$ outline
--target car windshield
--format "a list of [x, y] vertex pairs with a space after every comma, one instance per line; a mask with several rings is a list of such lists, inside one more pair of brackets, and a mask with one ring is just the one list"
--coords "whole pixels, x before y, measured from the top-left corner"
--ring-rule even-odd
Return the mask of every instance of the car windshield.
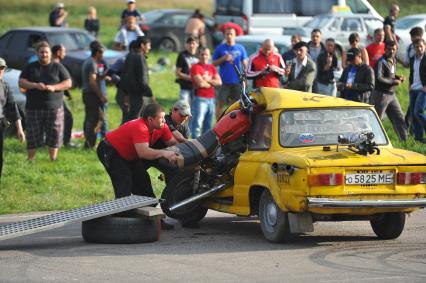
[[322, 16], [320, 17], [315, 17], [311, 20], [304, 24], [304, 27], [312, 29], [320, 27], [322, 27], [332, 18], [330, 17], [326, 17]]
[[398, 29], [408, 29], [415, 26], [423, 20], [420, 18], [401, 18], [396, 21], [395, 28]]
[[284, 111], [280, 114], [279, 137], [280, 144], [285, 147], [294, 147], [315, 146], [330, 145], [337, 144], [337, 138], [339, 134], [349, 138], [354, 133], [364, 132], [369, 131], [374, 133], [374, 141], [379, 145], [387, 144], [387, 140], [382, 128], [375, 114], [370, 109], [344, 108], [335, 108], [333, 109], [318, 109], [292, 110]]
[[63, 44], [67, 50], [68, 51], [84, 50], [88, 50], [90, 46], [90, 44], [95, 38], [85, 33], [81, 33], [75, 32], [77, 33], [56, 33], [48, 34], [48, 38], [49, 42], [52, 46], [59, 44]]
[[153, 10], [145, 13], [143, 13], [144, 21], [146, 23], [151, 23], [155, 21], [164, 15], [165, 14], [161, 11], [157, 10]]

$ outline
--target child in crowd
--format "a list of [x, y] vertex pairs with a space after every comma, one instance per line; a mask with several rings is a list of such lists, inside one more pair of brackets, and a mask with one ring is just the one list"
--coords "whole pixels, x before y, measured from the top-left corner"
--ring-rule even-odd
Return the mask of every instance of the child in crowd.
[[84, 24], [85, 29], [91, 34], [97, 38], [98, 38], [98, 35], [100, 27], [100, 22], [98, 18], [97, 17], [97, 12], [95, 7], [92, 6], [88, 8], [87, 18], [85, 19]]

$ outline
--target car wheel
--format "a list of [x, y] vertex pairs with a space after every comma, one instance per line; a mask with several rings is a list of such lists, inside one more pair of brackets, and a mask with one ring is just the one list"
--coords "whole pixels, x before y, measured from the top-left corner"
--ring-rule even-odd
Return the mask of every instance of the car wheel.
[[173, 211], [169, 211], [169, 207], [179, 202], [192, 196], [193, 194], [193, 190], [194, 172], [193, 171], [178, 175], [174, 178], [168, 182], [168, 184], [163, 191], [161, 197], [164, 201], [161, 203], [161, 207], [166, 215], [172, 218], [177, 219], [185, 223], [201, 221], [207, 213], [208, 209], [202, 206], [202, 201], [196, 201]]
[[121, 213], [119, 214], [106, 216], [82, 222], [82, 235], [84, 240], [91, 243], [118, 244], [127, 244], [140, 243], [153, 242], [159, 239], [161, 229], [160, 218], [152, 219], [146, 219], [140, 216], [129, 213]]
[[259, 214], [261, 229], [265, 238], [270, 242], [279, 243], [285, 242], [291, 239], [292, 235], [290, 232], [288, 220], [288, 214], [282, 211], [278, 206], [269, 191], [265, 190], [262, 194], [260, 200], [259, 210]]
[[159, 44], [159, 50], [167, 52], [173, 52], [177, 51], [176, 43], [173, 39], [169, 38], [165, 38], [161, 40]]
[[378, 238], [383, 239], [394, 239], [400, 236], [404, 228], [405, 224], [405, 219], [406, 215], [402, 212], [397, 212], [395, 213], [385, 213], [370, 221], [371, 226]]

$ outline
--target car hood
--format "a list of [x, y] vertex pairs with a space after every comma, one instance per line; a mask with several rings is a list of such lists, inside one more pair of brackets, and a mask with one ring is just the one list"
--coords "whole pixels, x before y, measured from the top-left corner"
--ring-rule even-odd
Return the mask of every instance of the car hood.
[[276, 152], [269, 155], [268, 162], [286, 163], [300, 168], [313, 167], [348, 167], [371, 166], [386, 166], [409, 165], [426, 165], [426, 156], [421, 154], [405, 150], [392, 148], [390, 147], [380, 148], [380, 154], [371, 154], [364, 156], [353, 152], [344, 146], [340, 146], [338, 151], [336, 151], [336, 146], [331, 146], [331, 151], [323, 151], [322, 147], [307, 148], [287, 149], [280, 152]]

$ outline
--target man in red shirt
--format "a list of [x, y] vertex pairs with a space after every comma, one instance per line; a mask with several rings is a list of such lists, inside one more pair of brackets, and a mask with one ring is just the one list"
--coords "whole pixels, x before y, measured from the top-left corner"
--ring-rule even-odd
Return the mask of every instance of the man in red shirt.
[[168, 146], [176, 144], [176, 141], [164, 120], [165, 113], [162, 107], [158, 104], [148, 104], [140, 118], [127, 122], [116, 129], [107, 133], [105, 138], [98, 146], [97, 150], [98, 158], [104, 166], [110, 177], [112, 182], [116, 198], [126, 197], [132, 194], [151, 197], [155, 197], [147, 169], [153, 166], [163, 172], [166, 177], [166, 181], [170, 179], [177, 172], [172, 168], [167, 168], [159, 164], [158, 159], [165, 158], [171, 163], [176, 162], [177, 158], [175, 152], [164, 150], [150, 148], [156, 141], [161, 140]]
[[275, 46], [273, 41], [270, 39], [266, 39], [263, 43], [262, 47], [259, 52], [254, 54], [250, 56], [247, 70], [247, 77], [254, 80], [255, 87], [267, 87], [280, 88], [280, 77], [285, 74], [285, 65], [280, 54], [276, 53], [274, 50]]
[[205, 47], [201, 47], [199, 51], [199, 57], [200, 61], [196, 64], [192, 65], [191, 72], [191, 76], [195, 91], [194, 99], [192, 107], [192, 117], [190, 126], [191, 130], [192, 138], [196, 138], [211, 129], [214, 116], [215, 116], [215, 87], [222, 86], [222, 81], [214, 65], [208, 63], [210, 58], [210, 50]]
[[366, 49], [368, 54], [369, 60], [369, 66], [373, 68], [374, 68], [378, 60], [384, 55], [385, 51], [385, 42], [384, 44], [385, 33], [383, 29], [379, 28], [374, 31], [374, 42], [367, 46]]

